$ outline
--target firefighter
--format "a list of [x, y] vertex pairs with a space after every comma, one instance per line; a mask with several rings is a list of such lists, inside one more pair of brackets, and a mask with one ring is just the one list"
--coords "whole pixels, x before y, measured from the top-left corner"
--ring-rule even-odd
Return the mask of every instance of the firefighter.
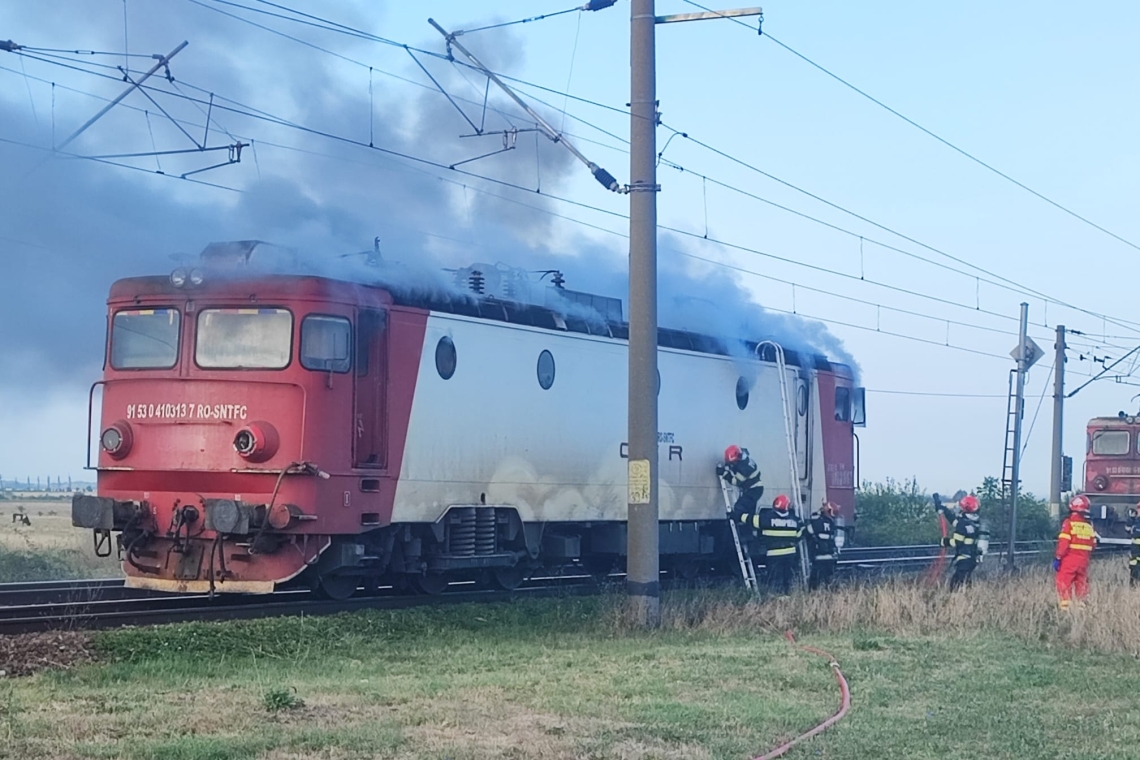
[[809, 590], [816, 590], [822, 585], [828, 584], [832, 578], [835, 570], [838, 556], [837, 533], [839, 529], [834, 521], [838, 514], [838, 506], [825, 500], [820, 510], [812, 513], [806, 526], [811, 562], [811, 569], [809, 579]]
[[742, 514], [739, 519], [741, 523], [752, 527], [759, 532], [761, 550], [765, 557], [769, 587], [781, 594], [786, 595], [790, 593], [791, 582], [797, 560], [798, 543], [803, 532], [803, 524], [800, 518], [790, 511], [791, 502], [786, 495], [780, 494], [773, 500], [772, 509], [762, 509], [758, 513]]
[[1128, 531], [1131, 540], [1129, 564], [1130, 572], [1130, 585], [1134, 587], [1140, 584], [1140, 503], [1130, 510], [1130, 517]]
[[1090, 501], [1085, 495], [1078, 494], [1071, 499], [1069, 507], [1071, 513], [1062, 523], [1052, 567], [1056, 574], [1056, 586], [1059, 597], [1059, 605], [1062, 610], [1069, 609], [1072, 592], [1079, 599], [1083, 599], [1088, 594], [1088, 566], [1096, 541], [1095, 531], [1089, 519]]
[[950, 536], [942, 538], [942, 545], [954, 550], [953, 566], [954, 570], [950, 583], [950, 590], [954, 591], [971, 582], [971, 575], [984, 554], [983, 547], [988, 539], [978, 515], [979, 503], [975, 495], [966, 495], [959, 500], [957, 513], [942, 503], [938, 494], [933, 494], [935, 508], [951, 525]]
[[737, 520], [748, 514], [757, 513], [759, 501], [764, 491], [759, 467], [739, 445], [729, 445], [725, 451], [725, 462], [717, 466], [717, 475], [726, 482], [737, 487], [739, 494], [732, 511], [731, 519]]

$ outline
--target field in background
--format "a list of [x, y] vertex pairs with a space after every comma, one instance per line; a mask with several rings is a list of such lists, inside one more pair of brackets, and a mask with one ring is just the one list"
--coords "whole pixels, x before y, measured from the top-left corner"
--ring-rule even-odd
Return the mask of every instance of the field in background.
[[[93, 551], [91, 531], [74, 528], [71, 524], [71, 503], [69, 499], [0, 500], [0, 583], [26, 581], [121, 576], [119, 564], [114, 558], [96, 558]], [[26, 514], [31, 524], [25, 526], [21, 520], [13, 521], [13, 514]]]
[[1115, 560], [1094, 567], [1094, 597], [1068, 616], [1055, 611], [1047, 573], [1034, 571], [1011, 581], [995, 574], [956, 596], [912, 578], [873, 588], [850, 586], [822, 594], [756, 602], [735, 592], [673, 592], [664, 598], [664, 630], [649, 635], [627, 626], [622, 595], [587, 599], [530, 600], [507, 604], [367, 612], [319, 618], [188, 624], [96, 634], [92, 645], [106, 663], [0, 681], [0, 757], [235, 760], [239, 758], [548, 759], [749, 758], [808, 728], [834, 712], [839, 696], [825, 659], [793, 649], [779, 634], [794, 626], [801, 641], [833, 652], [851, 683], [855, 707], [843, 722], [786, 757], [861, 760], [868, 758], [1133, 758], [1140, 743], [1140, 661], [1133, 655], [1140, 609]]

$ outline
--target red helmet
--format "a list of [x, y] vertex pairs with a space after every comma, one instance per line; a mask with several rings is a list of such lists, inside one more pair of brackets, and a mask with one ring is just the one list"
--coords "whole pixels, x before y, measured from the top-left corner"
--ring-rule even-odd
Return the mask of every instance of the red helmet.
[[1070, 501], [1069, 506], [1071, 511], [1087, 514], [1089, 513], [1091, 506], [1089, 499], [1084, 494], [1074, 496]]
[[785, 495], [781, 494], [776, 496], [773, 502], [773, 508], [778, 511], [785, 512], [790, 508], [790, 499]]
[[979, 502], [976, 496], [972, 495], [968, 495], [959, 500], [959, 507], [965, 512], [973, 513], [978, 511], [979, 507]]
[[743, 455], [742, 450], [739, 446], [734, 444], [726, 448], [725, 453], [725, 460], [728, 462], [735, 462], [740, 460]]

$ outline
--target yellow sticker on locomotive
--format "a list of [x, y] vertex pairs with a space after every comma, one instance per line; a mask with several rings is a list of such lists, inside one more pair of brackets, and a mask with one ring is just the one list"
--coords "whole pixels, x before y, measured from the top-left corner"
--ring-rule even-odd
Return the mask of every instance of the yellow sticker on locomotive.
[[628, 504], [643, 505], [650, 503], [651, 489], [651, 470], [649, 460], [629, 460], [628, 465]]

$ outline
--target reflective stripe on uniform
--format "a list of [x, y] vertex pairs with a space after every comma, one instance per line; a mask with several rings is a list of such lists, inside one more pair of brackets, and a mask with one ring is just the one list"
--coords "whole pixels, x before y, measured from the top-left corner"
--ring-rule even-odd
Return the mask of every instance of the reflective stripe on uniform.
[[1070, 550], [1083, 551], [1091, 552], [1094, 547], [1085, 545], [1071, 544], [1069, 548]]
[[767, 556], [784, 556], [796, 553], [796, 547], [788, 547], [784, 548], [769, 549], [766, 553]]
[[834, 555], [827, 554], [825, 555], [818, 555], [813, 558], [816, 560], [830, 560], [835, 559]]
[[796, 537], [799, 535], [799, 531], [795, 530], [775, 529], [767, 529], [762, 531], [761, 535], [768, 537]]
[[1071, 539], [1071, 535], [1067, 533], [1060, 533], [1058, 537], [1060, 539]]

